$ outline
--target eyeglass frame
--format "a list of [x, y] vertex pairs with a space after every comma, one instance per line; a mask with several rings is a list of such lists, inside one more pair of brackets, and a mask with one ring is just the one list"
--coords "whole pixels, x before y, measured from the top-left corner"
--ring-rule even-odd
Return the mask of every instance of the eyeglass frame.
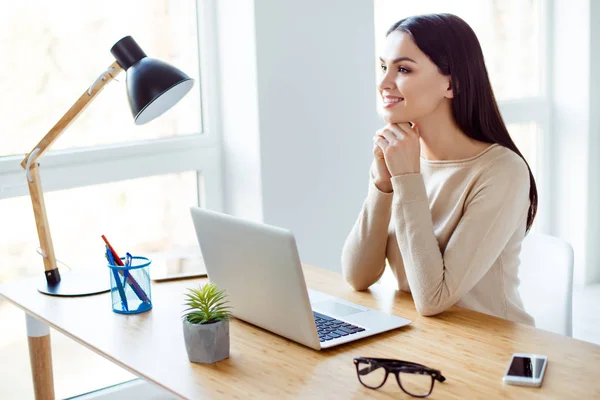
[[[432, 393], [435, 381], [436, 380], [443, 382], [447, 379], [441, 374], [441, 371], [420, 364], [402, 360], [381, 358], [355, 357], [353, 360], [356, 368], [357, 378], [362, 385], [370, 389], [374, 390], [378, 389], [384, 385], [390, 373], [394, 374], [397, 382], [403, 392], [413, 397], [423, 398], [428, 396]], [[416, 395], [408, 392], [402, 385], [399, 375], [399, 372], [427, 374], [432, 377], [431, 386], [428, 393], [424, 395]], [[364, 362], [373, 363], [376, 365], [385, 369], [386, 374], [381, 384], [376, 387], [367, 386], [360, 378], [359, 365], [361, 361]], [[371, 369], [369, 372], [373, 371], [375, 369]]]

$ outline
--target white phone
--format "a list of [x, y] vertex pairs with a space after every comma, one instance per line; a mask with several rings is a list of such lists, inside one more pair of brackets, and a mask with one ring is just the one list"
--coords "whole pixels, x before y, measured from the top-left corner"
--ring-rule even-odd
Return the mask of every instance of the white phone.
[[524, 353], [516, 353], [512, 355], [511, 361], [507, 369], [503, 378], [503, 382], [508, 384], [515, 385], [540, 387], [542, 383], [548, 361], [548, 357], [543, 355]]

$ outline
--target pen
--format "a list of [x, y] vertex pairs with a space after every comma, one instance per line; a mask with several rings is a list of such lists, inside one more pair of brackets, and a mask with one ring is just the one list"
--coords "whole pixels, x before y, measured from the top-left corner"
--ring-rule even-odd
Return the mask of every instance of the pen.
[[[126, 267], [131, 267], [132, 259], [131, 261], [130, 255], [127, 251], [126, 255], [125, 264]], [[124, 273], [124, 280], [127, 281], [129, 277], [129, 269], [127, 268], [125, 268]]]
[[110, 250], [110, 253], [111, 251], [113, 257], [116, 264], [113, 265], [116, 265], [123, 266], [124, 264], [114, 249], [110, 244], [104, 235], [101, 235], [102, 238]]
[[[114, 279], [115, 279], [118, 291], [121, 298], [122, 306], [125, 311], [129, 311], [125, 292], [119, 274], [117, 270], [111, 267], [113, 273]], [[115, 261], [109, 248], [108, 245], [105, 245], [106, 249], [106, 257], [111, 265], [115, 266]]]

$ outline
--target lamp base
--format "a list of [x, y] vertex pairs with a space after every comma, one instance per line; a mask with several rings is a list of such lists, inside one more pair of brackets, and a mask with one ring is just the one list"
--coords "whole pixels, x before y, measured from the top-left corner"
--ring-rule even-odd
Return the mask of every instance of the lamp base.
[[72, 297], [93, 295], [103, 293], [110, 291], [110, 287], [109, 272], [105, 270], [89, 269], [91, 270], [79, 270], [71, 272], [61, 273], [60, 281], [56, 284], [52, 285], [48, 283], [46, 279], [38, 286], [38, 291], [45, 294], [53, 296]]

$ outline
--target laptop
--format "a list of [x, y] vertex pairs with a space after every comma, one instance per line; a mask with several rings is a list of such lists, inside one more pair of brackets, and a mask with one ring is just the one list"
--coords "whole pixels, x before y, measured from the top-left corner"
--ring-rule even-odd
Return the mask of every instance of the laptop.
[[409, 320], [349, 302], [321, 292], [307, 289], [294, 236], [291, 231], [192, 206], [191, 213], [209, 280], [226, 291], [233, 315], [237, 318], [311, 348], [318, 350], [361, 339], [410, 324]]

